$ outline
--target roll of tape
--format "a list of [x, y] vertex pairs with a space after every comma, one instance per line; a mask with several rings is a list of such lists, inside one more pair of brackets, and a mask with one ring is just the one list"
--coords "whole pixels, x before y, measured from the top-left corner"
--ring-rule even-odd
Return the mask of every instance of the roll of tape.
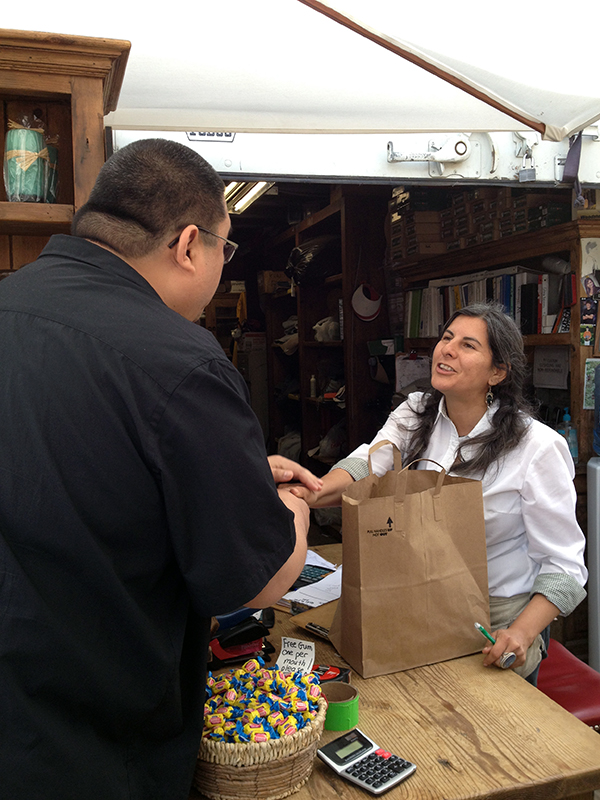
[[333, 682], [322, 685], [322, 692], [326, 699], [328, 704], [324, 726], [326, 730], [337, 731], [349, 730], [357, 726], [359, 720], [358, 697], [358, 692], [355, 687], [349, 684], [337, 682]]

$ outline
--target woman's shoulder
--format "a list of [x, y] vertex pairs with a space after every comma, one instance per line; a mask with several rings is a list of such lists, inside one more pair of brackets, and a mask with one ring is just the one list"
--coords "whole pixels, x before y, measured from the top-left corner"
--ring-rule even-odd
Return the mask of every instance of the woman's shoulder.
[[524, 421], [526, 426], [524, 435], [528, 440], [532, 440], [540, 443], [547, 442], [551, 442], [565, 439], [556, 430], [538, 419], [528, 415], [524, 415]]
[[405, 400], [398, 405], [392, 412], [392, 416], [398, 419], [417, 414], [422, 412], [424, 408], [427, 395], [425, 392], [413, 392], [408, 395]]
[[526, 426], [520, 445], [521, 450], [530, 450], [537, 458], [541, 458], [550, 451], [556, 452], [557, 451], [563, 455], [568, 453], [568, 445], [564, 437], [551, 427], [539, 420], [529, 416], [525, 418]]

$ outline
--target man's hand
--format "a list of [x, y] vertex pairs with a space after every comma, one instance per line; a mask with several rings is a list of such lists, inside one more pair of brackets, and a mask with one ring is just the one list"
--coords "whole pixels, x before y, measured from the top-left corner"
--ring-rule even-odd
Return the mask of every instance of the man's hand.
[[294, 480], [300, 483], [306, 487], [312, 492], [319, 492], [323, 484], [322, 480], [313, 475], [308, 469], [302, 467], [297, 463], [284, 457], [278, 455], [268, 456], [268, 459], [274, 479], [277, 484], [284, 483]]

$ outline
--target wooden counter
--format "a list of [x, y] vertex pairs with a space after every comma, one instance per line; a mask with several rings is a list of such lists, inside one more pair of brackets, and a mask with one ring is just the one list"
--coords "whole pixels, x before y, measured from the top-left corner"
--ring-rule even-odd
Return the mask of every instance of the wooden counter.
[[[379, 744], [417, 764], [416, 773], [384, 796], [390, 800], [448, 800], [550, 800], [568, 797], [592, 799], [594, 789], [600, 789], [600, 736], [511, 671], [482, 667], [482, 656], [474, 655], [365, 681], [353, 671], [351, 682], [359, 691], [359, 727]], [[369, 794], [340, 778], [317, 759], [308, 784], [292, 797], [298, 800], [366, 799]], [[315, 641], [317, 663], [346, 665], [330, 644], [298, 628], [289, 615], [277, 611], [276, 624], [269, 638], [279, 652], [282, 634]], [[322, 742], [328, 742], [341, 734], [324, 731]], [[315, 548], [335, 562], [333, 549]], [[189, 799], [198, 800], [201, 796], [194, 791]]]

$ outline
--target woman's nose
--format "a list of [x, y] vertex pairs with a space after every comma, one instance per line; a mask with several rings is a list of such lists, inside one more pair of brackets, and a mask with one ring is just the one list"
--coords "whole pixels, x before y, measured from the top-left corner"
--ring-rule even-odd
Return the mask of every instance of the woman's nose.
[[442, 344], [441, 350], [442, 354], [446, 356], [446, 355], [453, 356], [455, 352], [454, 344], [452, 340], [442, 340], [441, 346]]

